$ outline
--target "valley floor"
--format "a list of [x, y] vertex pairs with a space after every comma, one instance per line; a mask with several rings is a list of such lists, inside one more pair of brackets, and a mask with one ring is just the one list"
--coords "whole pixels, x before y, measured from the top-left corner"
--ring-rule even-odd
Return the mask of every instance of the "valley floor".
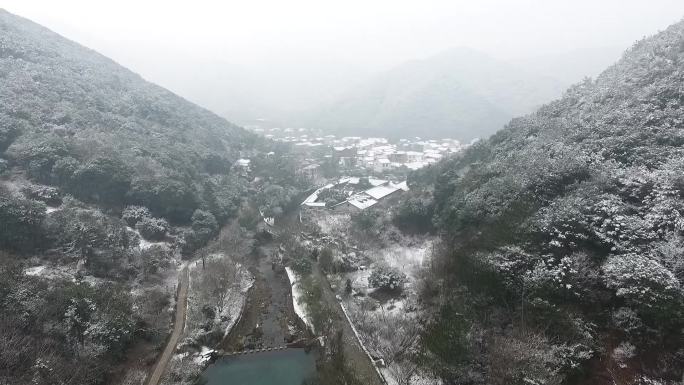
[[[317, 267], [316, 272], [330, 284], [326, 294], [348, 316], [350, 335], [358, 335], [358, 344], [363, 345], [364, 354], [370, 357], [385, 383], [392, 384], [435, 384], [440, 382], [408, 358], [417, 350], [423, 313], [418, 300], [418, 284], [423, 267], [428, 263], [436, 239], [430, 236], [410, 237], [402, 235], [393, 228], [382, 229], [372, 236], [360, 235], [356, 232], [350, 216], [325, 210], [319, 210], [305, 217], [322, 233], [318, 236], [305, 236], [313, 246], [332, 249], [337, 264], [345, 267], [341, 271], [324, 273]], [[389, 293], [371, 287], [368, 282], [372, 272], [382, 266], [388, 266], [406, 275], [406, 282], [401, 292]]]

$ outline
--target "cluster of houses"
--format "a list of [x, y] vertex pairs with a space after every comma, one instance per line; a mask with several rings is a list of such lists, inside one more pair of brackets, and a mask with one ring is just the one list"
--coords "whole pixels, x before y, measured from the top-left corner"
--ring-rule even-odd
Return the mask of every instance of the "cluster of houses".
[[[329, 154], [324, 154], [324, 157], [331, 157], [343, 167], [348, 168], [361, 168], [379, 173], [384, 173], [396, 169], [404, 168], [415, 170], [438, 161], [449, 154], [459, 152], [465, 147], [458, 140], [450, 139], [436, 140], [402, 139], [395, 143], [389, 143], [387, 139], [383, 138], [344, 137], [339, 139], [334, 139], [326, 137], [310, 140], [301, 137], [294, 140], [293, 146], [298, 153], [320, 153], [321, 148], [329, 149]], [[327, 141], [332, 141], [328, 145]]]
[[[391, 201], [405, 191], [409, 191], [406, 181], [395, 183], [391, 181], [382, 179], [350, 177], [344, 177], [333, 183], [330, 183], [317, 189], [304, 200], [301, 205], [307, 208], [325, 208], [333, 210], [364, 210], [374, 206], [380, 203], [385, 203]], [[325, 193], [331, 191], [336, 191], [338, 196], [343, 198], [333, 202], [325, 201], [321, 198]]]
[[416, 170], [435, 162], [448, 155], [462, 150], [469, 145], [461, 143], [456, 139], [426, 140], [419, 138], [404, 139], [391, 143], [385, 138], [366, 138], [355, 136], [337, 137], [333, 135], [318, 136], [314, 131], [303, 128], [273, 128], [257, 130], [266, 137], [291, 144], [295, 153], [308, 160], [306, 168], [300, 171], [312, 180], [318, 177], [320, 164], [323, 160], [331, 159], [343, 169], [349, 170], [356, 169], [361, 169], [379, 174], [386, 174], [394, 170]]

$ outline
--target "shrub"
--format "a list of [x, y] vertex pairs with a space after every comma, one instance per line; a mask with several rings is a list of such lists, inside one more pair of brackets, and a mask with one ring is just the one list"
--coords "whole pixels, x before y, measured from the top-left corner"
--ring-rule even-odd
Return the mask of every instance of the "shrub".
[[132, 240], [123, 221], [117, 218], [106, 215], [100, 211], [77, 205], [72, 200], [67, 200], [62, 209], [55, 212], [46, 218], [44, 228], [53, 246], [62, 248], [71, 255], [85, 260], [85, 265], [90, 272], [97, 276], [106, 277], [116, 277], [124, 274], [124, 267], [127, 256], [127, 251], [132, 244]]
[[169, 226], [166, 220], [158, 218], [145, 217], [137, 223], [135, 227], [140, 233], [142, 237], [148, 240], [161, 240], [165, 237], [168, 230]]
[[303, 275], [311, 273], [313, 264], [311, 259], [306, 256], [300, 255], [292, 259], [291, 266], [298, 273]]
[[53, 187], [46, 186], [42, 186], [30, 185], [32, 186], [25, 187], [22, 191], [30, 198], [39, 201], [43, 202], [49, 205], [54, 206], [60, 205], [62, 201], [60, 193], [58, 189]]
[[122, 219], [131, 227], [135, 227], [138, 222], [145, 218], [151, 217], [151, 213], [146, 207], [140, 206], [127, 206], [123, 211], [122, 215]]
[[613, 358], [620, 368], [627, 368], [627, 361], [631, 359], [635, 356], [636, 350], [635, 346], [628, 342], [623, 342], [613, 350], [612, 354]]
[[332, 250], [329, 248], [325, 248], [321, 250], [321, 251], [318, 258], [319, 260], [319, 266], [320, 264], [322, 270], [328, 272], [332, 271], [333, 265], [333, 260], [334, 262], [333, 254]]
[[70, 153], [71, 148], [63, 139], [53, 135], [36, 134], [34, 135], [22, 135], [11, 145], [7, 151], [8, 157], [26, 168], [28, 175], [31, 179], [46, 183], [50, 182], [52, 169], [58, 160], [66, 156]]
[[21, 251], [26, 251], [36, 248], [40, 243], [43, 233], [41, 225], [45, 217], [45, 205], [39, 202], [9, 195], [6, 192], [0, 191], [0, 224], [2, 224], [2, 229], [0, 232], [0, 248]]
[[19, 125], [18, 118], [17, 120], [13, 119], [6, 115], [2, 115], [0, 118], [0, 136], [0, 152], [5, 151], [9, 146], [19, 135], [20, 131], [18, 127]]
[[623, 298], [643, 311], [654, 312], [666, 318], [665, 310], [676, 304], [681, 298], [681, 288], [679, 282], [673, 273], [655, 260], [639, 254], [627, 254], [610, 257], [603, 267], [606, 285], [615, 290], [617, 296]]
[[204, 183], [202, 196], [204, 201], [203, 207], [212, 213], [220, 223], [224, 223], [235, 215], [240, 207], [242, 195], [245, 189], [244, 183], [242, 179], [235, 177], [219, 176], [221, 177], [215, 177]]
[[207, 211], [197, 209], [193, 214], [191, 219], [192, 223], [191, 227], [197, 237], [197, 239], [201, 244], [208, 242], [212, 237], [216, 235], [219, 229], [218, 223], [214, 215]]
[[53, 178], [59, 185], [64, 186], [70, 186], [73, 182], [73, 178], [75, 173], [79, 166], [79, 162], [72, 157], [67, 156], [57, 160], [52, 168], [52, 174]]
[[157, 273], [159, 269], [167, 267], [173, 258], [173, 254], [171, 250], [165, 246], [153, 245], [152, 246], [140, 251], [139, 255], [140, 259], [138, 265], [138, 267], [145, 279], [152, 275]]
[[183, 175], [164, 175], [159, 177], [149, 178], [134, 178], [131, 184], [131, 188], [127, 195], [127, 202], [133, 204], [145, 206], [156, 216], [164, 217], [173, 222], [180, 222], [187, 223], [198, 206], [198, 198], [196, 189]]
[[370, 182], [368, 177], [361, 177], [360, 179], [359, 177], [359, 182], [356, 186], [360, 189], [368, 189], [373, 187], [373, 186]]
[[347, 199], [347, 195], [343, 191], [331, 188], [330, 189], [326, 189], [320, 192], [317, 200], [325, 202], [326, 207], [330, 207], [345, 201]]
[[613, 324], [618, 327], [618, 329], [622, 331], [628, 335], [632, 335], [639, 332], [639, 331], [643, 330], [643, 324], [637, 313], [633, 310], [629, 308], [623, 307], [613, 312], [612, 316]]
[[403, 230], [411, 230], [425, 232], [431, 231], [433, 229], [432, 222], [432, 218], [434, 214], [433, 202], [429, 199], [421, 197], [411, 197], [403, 201], [402, 201], [394, 216], [394, 223]]
[[395, 291], [401, 291], [406, 280], [406, 275], [402, 273], [395, 268], [384, 265], [380, 265], [372, 272], [368, 279], [370, 287], [377, 288], [384, 290]]
[[348, 296], [349, 295], [352, 293], [352, 288], [353, 290], [351, 279], [347, 278], [345, 282], [345, 292]]
[[178, 241], [181, 252], [183, 255], [188, 256], [201, 247], [201, 242], [199, 242], [197, 235], [192, 229], [182, 231], [181, 236], [179, 241]]
[[271, 184], [262, 189], [256, 196], [257, 203], [259, 204], [259, 210], [267, 217], [279, 217], [290, 207], [297, 203], [294, 199], [299, 191], [295, 188], [287, 185], [285, 187], [275, 184]]
[[364, 231], [369, 230], [376, 226], [379, 216], [378, 212], [368, 209], [352, 215], [351, 219], [352, 223], [356, 225], [359, 230]]
[[451, 365], [459, 366], [469, 361], [471, 350], [469, 338], [472, 330], [472, 326], [468, 319], [463, 315], [464, 310], [451, 304], [446, 304], [440, 309], [438, 317], [432, 322], [428, 324], [424, 338], [424, 343], [431, 353], [435, 354], [438, 358]]
[[131, 182], [132, 170], [122, 161], [116, 158], [100, 157], [90, 161], [76, 170], [73, 176], [73, 184], [71, 187], [75, 194], [84, 199], [101, 203], [110, 204], [118, 204], [122, 203], [126, 194], [130, 188]]

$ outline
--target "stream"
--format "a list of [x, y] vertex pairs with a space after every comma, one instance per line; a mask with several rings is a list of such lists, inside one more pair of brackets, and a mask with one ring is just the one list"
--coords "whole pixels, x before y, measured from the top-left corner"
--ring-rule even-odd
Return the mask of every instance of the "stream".
[[285, 348], [288, 342], [305, 337], [306, 333], [297, 326], [296, 317], [292, 308], [291, 290], [288, 279], [282, 267], [274, 267], [271, 256], [277, 248], [273, 241], [263, 247], [264, 255], [253, 261], [250, 270], [255, 278], [255, 283], [249, 294], [242, 318], [222, 344], [222, 349], [229, 354], [220, 358], [206, 368], [201, 377], [209, 385], [300, 385], [315, 380], [317, 352], [298, 348]]

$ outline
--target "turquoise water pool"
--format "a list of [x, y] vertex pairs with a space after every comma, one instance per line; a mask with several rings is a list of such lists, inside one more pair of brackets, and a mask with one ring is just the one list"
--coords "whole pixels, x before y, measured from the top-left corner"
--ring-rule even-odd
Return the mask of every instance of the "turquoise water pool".
[[204, 384], [211, 385], [302, 385], [305, 381], [315, 379], [315, 353], [308, 353], [303, 349], [287, 349], [285, 350], [232, 356], [219, 359], [205, 370], [202, 376]]

